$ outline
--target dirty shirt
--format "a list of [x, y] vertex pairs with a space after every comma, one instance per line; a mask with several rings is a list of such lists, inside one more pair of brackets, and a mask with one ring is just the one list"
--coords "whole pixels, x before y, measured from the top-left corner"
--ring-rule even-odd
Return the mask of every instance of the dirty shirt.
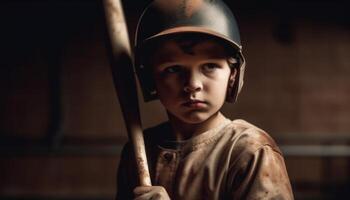
[[[164, 187], [172, 200], [190, 200], [257, 199], [293, 199], [293, 194], [282, 154], [274, 141], [266, 132], [243, 120], [236, 120], [232, 121], [228, 119], [216, 127], [203, 133], [184, 141], [171, 141], [167, 139], [172, 130], [168, 121], [145, 131], [145, 143], [152, 184]], [[117, 199], [121, 200], [134, 199], [133, 189], [138, 186], [138, 180], [136, 166], [131, 146], [129, 143], [124, 146], [118, 171], [117, 186]]]

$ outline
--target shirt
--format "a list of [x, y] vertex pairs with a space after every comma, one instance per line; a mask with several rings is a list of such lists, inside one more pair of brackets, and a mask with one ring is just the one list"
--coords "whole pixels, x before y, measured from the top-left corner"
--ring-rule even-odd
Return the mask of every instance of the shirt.
[[[152, 184], [163, 186], [168, 193], [171, 199], [178, 200], [187, 200], [206, 199], [210, 200], [229, 199], [293, 199], [293, 194], [282, 154], [274, 141], [266, 132], [243, 120], [238, 120], [230, 121], [228, 119], [215, 128], [195, 136], [185, 141], [171, 141], [167, 140], [167, 136], [171, 131], [169, 122], [164, 123], [145, 131], [145, 143]], [[118, 172], [118, 178], [117, 199], [134, 199], [133, 190], [138, 184], [137, 171], [132, 149], [129, 143], [124, 148], [122, 154]]]

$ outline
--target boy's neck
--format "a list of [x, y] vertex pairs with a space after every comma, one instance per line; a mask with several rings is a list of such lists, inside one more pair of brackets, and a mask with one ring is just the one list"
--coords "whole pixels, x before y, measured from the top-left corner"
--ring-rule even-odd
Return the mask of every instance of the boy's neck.
[[226, 118], [221, 112], [217, 112], [217, 113], [213, 115], [209, 118], [201, 123], [193, 124], [186, 123], [180, 120], [174, 116], [168, 113], [169, 120], [173, 131], [172, 138], [173, 139], [177, 141], [186, 140], [205, 132], [216, 127], [223, 122]]

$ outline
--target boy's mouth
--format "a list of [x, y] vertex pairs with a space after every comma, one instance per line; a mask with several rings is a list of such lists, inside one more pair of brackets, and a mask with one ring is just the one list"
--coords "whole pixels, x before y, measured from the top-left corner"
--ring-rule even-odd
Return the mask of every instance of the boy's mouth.
[[207, 103], [204, 101], [194, 99], [192, 100], [193, 99], [189, 100], [183, 103], [182, 105], [186, 107], [193, 108], [203, 108], [205, 107]]

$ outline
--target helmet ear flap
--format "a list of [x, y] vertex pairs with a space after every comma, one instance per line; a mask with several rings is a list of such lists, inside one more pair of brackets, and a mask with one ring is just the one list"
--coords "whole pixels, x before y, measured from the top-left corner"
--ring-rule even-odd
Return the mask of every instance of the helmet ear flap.
[[139, 83], [143, 94], [144, 100], [146, 102], [153, 101], [151, 100], [157, 99], [158, 95], [156, 89], [156, 87], [154, 81], [152, 77], [151, 67], [143, 65], [139, 65], [142, 67], [136, 68], [136, 74], [138, 78]]
[[[245, 59], [243, 56], [241, 52], [236, 56], [238, 59], [238, 63], [234, 66], [231, 67], [231, 73], [227, 89], [226, 102], [233, 103], [237, 100], [238, 95], [240, 92], [243, 86], [243, 80], [246, 62], [245, 63]], [[231, 77], [234, 70], [235, 75], [234, 73], [233, 80]]]

